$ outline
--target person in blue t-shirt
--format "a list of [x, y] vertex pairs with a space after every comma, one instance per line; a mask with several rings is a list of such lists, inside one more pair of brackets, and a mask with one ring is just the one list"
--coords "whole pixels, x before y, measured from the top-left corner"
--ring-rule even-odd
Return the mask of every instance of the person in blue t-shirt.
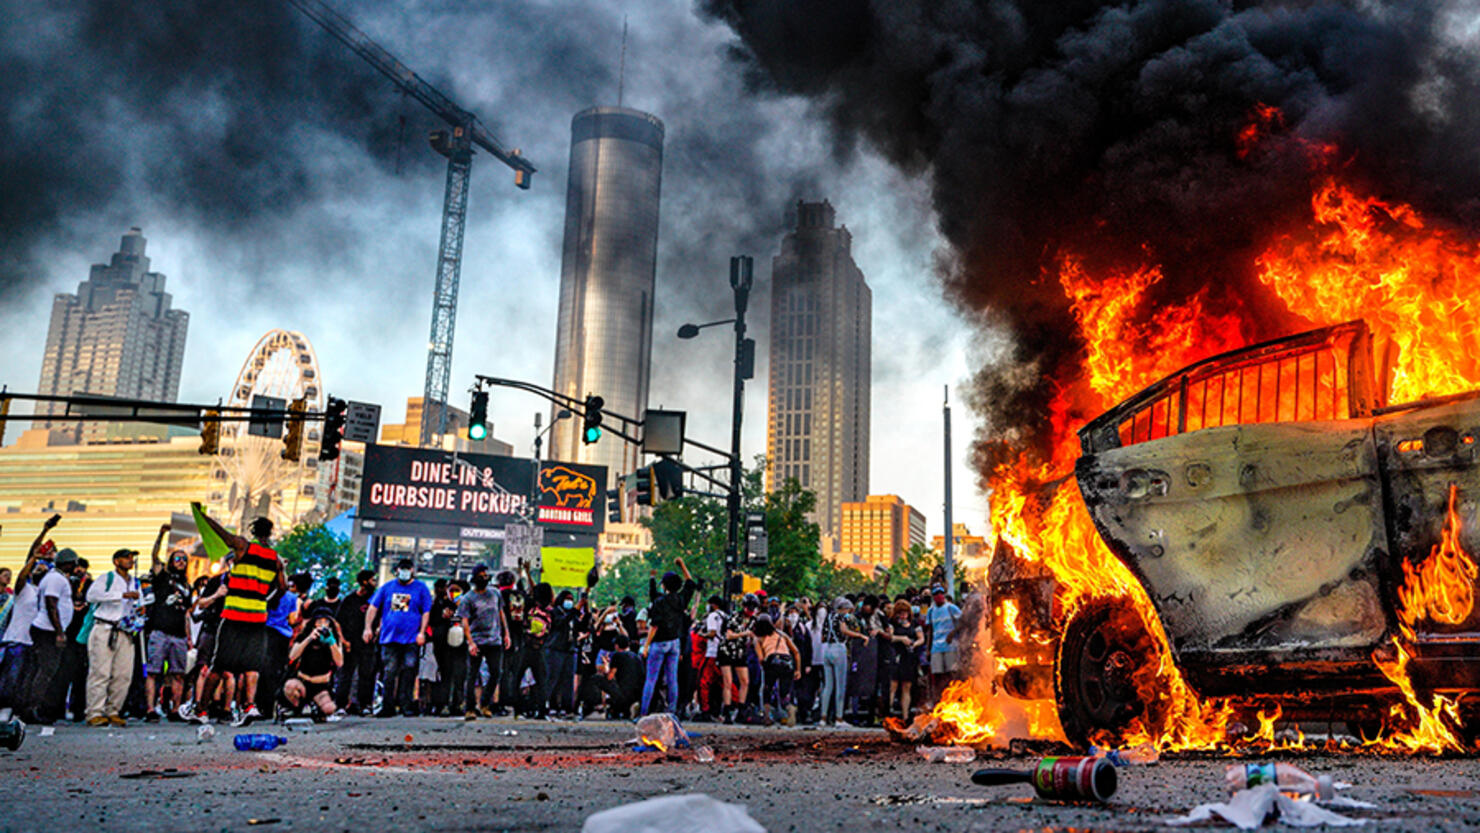
[[366, 615], [363, 641], [367, 645], [377, 642], [375, 626], [379, 617], [378, 636], [383, 694], [382, 707], [376, 717], [388, 717], [394, 715], [398, 704], [402, 713], [414, 716], [413, 687], [419, 664], [419, 649], [425, 643], [432, 605], [432, 594], [424, 584], [414, 579], [414, 562], [406, 557], [396, 563], [395, 578], [380, 586], [372, 597]]
[[955, 679], [959, 666], [959, 654], [954, 642], [955, 632], [961, 617], [961, 608], [948, 600], [945, 588], [938, 585], [931, 589], [933, 603], [926, 615], [931, 634], [930, 667], [932, 689], [938, 697], [945, 684]]

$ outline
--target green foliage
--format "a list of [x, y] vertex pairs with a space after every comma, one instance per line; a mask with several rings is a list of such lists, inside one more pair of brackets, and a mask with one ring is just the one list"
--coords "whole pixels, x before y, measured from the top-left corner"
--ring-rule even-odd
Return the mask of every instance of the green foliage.
[[626, 555], [614, 564], [611, 569], [603, 572], [600, 580], [592, 592], [594, 601], [599, 605], [604, 606], [618, 601], [624, 596], [629, 596], [638, 601], [639, 607], [647, 603], [648, 581], [652, 567], [644, 555]]
[[881, 582], [866, 575], [863, 571], [850, 567], [838, 565], [830, 561], [824, 561], [820, 566], [816, 586], [818, 600], [830, 601], [841, 595], [852, 594], [879, 593], [883, 588]]
[[790, 598], [813, 593], [822, 563], [820, 552], [818, 525], [808, 520], [807, 515], [816, 508], [816, 493], [803, 489], [795, 479], [787, 479], [780, 489], [766, 495], [764, 505], [768, 542], [769, 557], [763, 581], [768, 592]]
[[710, 592], [719, 592], [727, 534], [728, 515], [723, 502], [696, 496], [687, 496], [658, 505], [643, 523], [653, 535], [653, 547], [646, 555], [649, 568], [663, 572], [675, 569], [676, 558], [683, 558], [693, 576], [704, 581], [705, 588]]
[[347, 592], [353, 589], [355, 573], [366, 566], [367, 560], [364, 552], [354, 546], [349, 538], [335, 534], [322, 524], [301, 524], [277, 541], [275, 547], [289, 574], [307, 572], [315, 576], [315, 590], [322, 588], [322, 582], [331, 576], [338, 576]]
[[912, 544], [892, 567], [885, 586], [885, 590], [891, 598], [909, 588], [919, 589], [930, 584], [932, 574], [942, 563], [942, 555], [921, 544]]

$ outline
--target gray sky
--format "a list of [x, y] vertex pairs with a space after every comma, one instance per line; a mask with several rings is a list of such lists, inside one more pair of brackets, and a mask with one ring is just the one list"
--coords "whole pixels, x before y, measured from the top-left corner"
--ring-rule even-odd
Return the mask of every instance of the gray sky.
[[[434, 120], [296, 12], [286, 12], [235, 42], [195, 44], [196, 58], [149, 61], [86, 30], [113, 12], [150, 16], [151, 11], [102, 1], [39, 16], [0, 40], [1, 90], [12, 116], [1, 166], [37, 175], [6, 174], [7, 191], [46, 207], [0, 215], [10, 269], [0, 284], [0, 380], [21, 391], [35, 388], [52, 294], [73, 291], [91, 263], [105, 261], [129, 225], [143, 226], [154, 266], [191, 320], [180, 398], [204, 403], [225, 396], [249, 348], [270, 327], [300, 330], [315, 344], [327, 389], [336, 396], [382, 403], [387, 421], [400, 421], [406, 396], [421, 394], [444, 167], [424, 142]], [[474, 163], [451, 386], [461, 392], [475, 372], [551, 383], [570, 117], [585, 106], [614, 103], [622, 16], [630, 18], [625, 104], [657, 114], [667, 125], [651, 405], [688, 410], [690, 435], [723, 445], [729, 421], [729, 340], [714, 332], [689, 343], [673, 338], [679, 324], [728, 316], [727, 258], [742, 253], [754, 255], [761, 292], [751, 306], [761, 363], [747, 393], [745, 454], [764, 453], [767, 285], [786, 207], [794, 199], [830, 199], [853, 234], [854, 256], [874, 292], [872, 493], [897, 493], [926, 512], [932, 536], [941, 530], [941, 386], [959, 382], [1002, 345], [989, 331], [983, 337], [943, 300], [932, 264], [941, 251], [926, 183], [833, 136], [807, 101], [750, 95], [726, 54], [730, 30], [697, 17], [688, 3], [452, 2], [369, 0], [336, 8], [469, 110], [541, 168], [531, 192], [514, 189], [509, 170], [483, 154]], [[958, 404], [955, 447], [956, 519], [983, 533], [986, 504], [965, 461], [975, 419]], [[545, 404], [523, 393], [495, 391], [489, 404], [496, 435], [528, 454], [533, 414]], [[62, 111], [74, 128], [44, 135], [24, 114]], [[81, 42], [79, 69], [25, 83]], [[180, 41], [163, 21], [138, 20], [137, 30], [158, 45]], [[407, 116], [404, 144], [396, 142], [399, 114]], [[128, 40], [132, 27], [122, 25], [106, 38]]]

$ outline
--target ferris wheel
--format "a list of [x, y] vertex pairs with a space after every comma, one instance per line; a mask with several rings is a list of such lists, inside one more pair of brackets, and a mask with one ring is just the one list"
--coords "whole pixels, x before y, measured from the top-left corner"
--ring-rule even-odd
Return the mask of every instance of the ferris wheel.
[[[302, 460], [292, 461], [282, 459], [283, 442], [279, 439], [249, 434], [247, 423], [223, 423], [220, 448], [216, 458], [215, 475], [225, 488], [215, 501], [228, 517], [244, 525], [257, 516], [267, 517], [284, 531], [317, 505], [317, 452], [321, 435], [317, 422], [305, 425]], [[304, 398], [309, 411], [322, 411], [324, 395], [315, 351], [308, 339], [298, 332], [274, 329], [262, 336], [250, 352], [237, 377], [227, 404], [233, 407], [250, 407], [254, 396], [274, 397], [288, 403]]]

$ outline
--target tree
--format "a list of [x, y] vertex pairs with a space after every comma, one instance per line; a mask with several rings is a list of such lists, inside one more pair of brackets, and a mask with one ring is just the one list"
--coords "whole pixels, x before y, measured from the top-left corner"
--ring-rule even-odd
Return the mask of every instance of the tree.
[[892, 566], [884, 589], [891, 598], [910, 588], [919, 589], [927, 586], [930, 582], [933, 571], [942, 564], [942, 554], [918, 543], [910, 546]]
[[882, 583], [859, 570], [851, 567], [838, 565], [830, 561], [826, 561], [820, 565], [816, 587], [818, 599], [823, 602], [829, 602], [839, 596], [849, 594], [858, 594], [879, 593], [882, 589]]
[[630, 554], [617, 561], [610, 569], [603, 572], [600, 580], [592, 592], [592, 597], [595, 603], [602, 606], [616, 602], [626, 595], [638, 601], [639, 607], [647, 603], [648, 581], [652, 567], [645, 555]]
[[724, 503], [697, 496], [686, 496], [659, 504], [643, 523], [653, 535], [653, 545], [646, 558], [650, 569], [662, 571], [672, 570], [676, 558], [682, 557], [696, 579], [703, 579], [705, 587], [719, 589], [728, 529], [728, 516]]
[[314, 577], [316, 588], [321, 587], [321, 582], [332, 576], [338, 576], [345, 588], [353, 588], [355, 574], [367, 564], [365, 553], [356, 547], [348, 537], [336, 534], [320, 523], [299, 525], [277, 541], [275, 547], [289, 573], [307, 572]]
[[788, 478], [780, 489], [766, 495], [764, 504], [769, 553], [764, 582], [768, 592], [791, 598], [813, 592], [822, 562], [820, 551], [818, 525], [806, 518], [816, 507], [816, 494], [802, 488], [796, 479]]

